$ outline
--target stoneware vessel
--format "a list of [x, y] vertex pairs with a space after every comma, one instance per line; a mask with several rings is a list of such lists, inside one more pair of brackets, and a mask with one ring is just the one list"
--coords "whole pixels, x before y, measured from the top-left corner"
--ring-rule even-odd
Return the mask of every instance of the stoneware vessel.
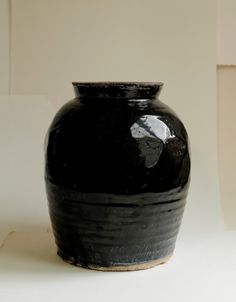
[[187, 133], [181, 121], [171, 109], [157, 99], [163, 83], [117, 82], [98, 82], [96, 83], [73, 83], [76, 97], [61, 108], [53, 120], [46, 137], [46, 155], [45, 176], [50, 215], [59, 257], [70, 263], [87, 268], [108, 271], [123, 271], [145, 269], [166, 262], [173, 252], [183, 213], [189, 184], [190, 162]]

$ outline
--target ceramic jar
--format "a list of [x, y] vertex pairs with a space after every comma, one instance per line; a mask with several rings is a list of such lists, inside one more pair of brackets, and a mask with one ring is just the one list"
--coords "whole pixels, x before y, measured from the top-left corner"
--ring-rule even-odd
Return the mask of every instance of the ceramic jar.
[[45, 176], [50, 216], [59, 255], [65, 260], [73, 264], [92, 269], [121, 271], [144, 269], [167, 261], [173, 252], [183, 213], [189, 184], [190, 160], [187, 133], [181, 121], [169, 107], [159, 101], [158, 97], [163, 83], [115, 82], [98, 82], [96, 83], [73, 83], [76, 95], [75, 99], [65, 104], [56, 115], [47, 133]]

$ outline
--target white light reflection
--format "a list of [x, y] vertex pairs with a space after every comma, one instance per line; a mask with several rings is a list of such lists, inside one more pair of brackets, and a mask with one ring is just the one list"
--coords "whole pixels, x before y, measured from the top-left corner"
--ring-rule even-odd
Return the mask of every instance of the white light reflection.
[[141, 117], [132, 125], [131, 130], [132, 136], [135, 138], [141, 138], [148, 137], [157, 138], [163, 141], [164, 142], [168, 139], [172, 137], [174, 137], [175, 136], [171, 134], [170, 130], [167, 125], [156, 116], [148, 115], [144, 115]]

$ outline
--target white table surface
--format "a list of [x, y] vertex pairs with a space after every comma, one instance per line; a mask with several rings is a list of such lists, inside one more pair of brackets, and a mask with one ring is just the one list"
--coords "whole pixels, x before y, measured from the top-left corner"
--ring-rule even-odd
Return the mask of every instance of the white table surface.
[[0, 302], [17, 301], [94, 301], [173, 301], [190, 302], [197, 301], [236, 302], [236, 232], [230, 232], [210, 233], [202, 235], [186, 236], [180, 235], [178, 239], [175, 253], [168, 263], [145, 271], [129, 272], [101, 272], [82, 269], [65, 263], [57, 256], [53, 237], [51, 232], [33, 231], [26, 232], [11, 232], [5, 239], [0, 249]]

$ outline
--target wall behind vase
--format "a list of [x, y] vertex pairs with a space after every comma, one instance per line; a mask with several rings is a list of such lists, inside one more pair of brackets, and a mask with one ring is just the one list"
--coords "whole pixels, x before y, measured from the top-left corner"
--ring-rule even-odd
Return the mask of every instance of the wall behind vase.
[[[161, 81], [165, 83], [161, 98], [178, 112], [187, 127], [191, 139], [193, 164], [192, 169], [192, 184], [187, 211], [185, 216], [186, 228], [194, 231], [203, 230], [210, 230], [221, 227], [219, 198], [218, 194], [216, 124], [216, 80], [215, 70], [216, 60], [215, 36], [216, 32], [216, 5], [214, 0], [201, 1], [189, 0], [172, 1], [168, 0], [152, 0], [144, 1], [128, 0], [124, 1], [106, 0], [97, 1], [59, 0], [12, 0], [12, 66], [11, 93], [16, 94], [40, 94], [49, 95], [57, 106], [73, 96], [71, 81]], [[201, 224], [198, 223], [197, 215], [201, 215]]]
[[3, 94], [9, 94], [9, 92], [10, 86], [9, 88], [10, 80], [10, 28], [9, 24], [10, 18], [9, 10], [10, 6], [9, 4], [9, 0], [0, 0], [0, 95]]
[[236, 82], [236, 66], [218, 66], [218, 97], [219, 119], [219, 156], [220, 186], [221, 196], [224, 213], [224, 218], [227, 229], [236, 229], [236, 204], [235, 200], [236, 192], [235, 182], [236, 176], [236, 164], [235, 160], [236, 148], [235, 138], [236, 128], [235, 114], [236, 108], [236, 92], [235, 88]]
[[236, 105], [235, 101], [236, 97], [235, 87], [236, 85], [236, 42], [235, 38], [236, 26], [236, 17], [235, 19], [236, 4], [236, 0], [218, 0], [218, 18], [217, 22], [218, 26], [217, 34], [218, 48], [218, 66], [217, 70], [218, 80], [218, 106], [219, 150], [219, 163], [221, 199], [223, 208], [226, 227], [230, 229], [236, 229], [236, 204], [235, 200], [236, 190], [235, 186], [236, 170], [235, 154], [236, 148], [234, 137], [236, 129], [235, 115]]

